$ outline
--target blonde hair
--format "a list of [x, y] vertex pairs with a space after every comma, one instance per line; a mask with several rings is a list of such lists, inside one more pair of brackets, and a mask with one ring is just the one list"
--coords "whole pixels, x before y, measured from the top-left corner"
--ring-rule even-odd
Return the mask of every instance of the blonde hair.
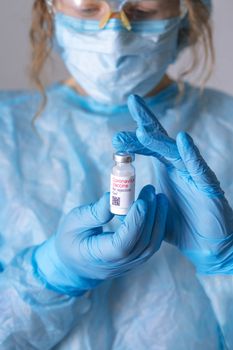
[[213, 42], [213, 36], [211, 20], [209, 9], [205, 6], [201, 0], [185, 0], [186, 6], [188, 10], [188, 16], [190, 25], [189, 28], [180, 31], [180, 41], [185, 40], [191, 49], [192, 53], [192, 59], [189, 67], [182, 72], [181, 77], [182, 78], [191, 73], [198, 67], [200, 67], [200, 60], [202, 64], [200, 71], [202, 77], [201, 82], [201, 87], [203, 88], [210, 77], [213, 71], [213, 67], [215, 62], [215, 54]]
[[[211, 23], [210, 18], [210, 14], [208, 9], [201, 0], [185, 0], [188, 11], [189, 21], [189, 26], [181, 30], [179, 38], [180, 42], [186, 42], [188, 46], [192, 49], [192, 61], [190, 67], [189, 67], [181, 73], [180, 80], [192, 72], [198, 67], [200, 66], [200, 60], [202, 60], [202, 70], [203, 74], [202, 85], [203, 87], [212, 73], [214, 61], [215, 61], [213, 43]], [[32, 23], [30, 33], [30, 38], [32, 49], [32, 57], [30, 73], [31, 79], [41, 93], [43, 98], [40, 109], [35, 117], [36, 118], [45, 107], [47, 100], [44, 86], [41, 79], [41, 74], [45, 63], [50, 53], [52, 46], [53, 28], [53, 19], [51, 14], [49, 12], [45, 0], [35, 0], [34, 2], [32, 14]], [[204, 50], [199, 50], [201, 46]], [[203, 53], [200, 58], [200, 52]]]

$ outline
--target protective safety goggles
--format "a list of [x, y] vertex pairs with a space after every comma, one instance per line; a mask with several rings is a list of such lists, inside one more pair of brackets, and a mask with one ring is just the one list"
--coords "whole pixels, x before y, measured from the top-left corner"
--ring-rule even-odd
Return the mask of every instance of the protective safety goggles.
[[86, 20], [95, 20], [99, 21], [99, 28], [103, 29], [111, 18], [119, 18], [126, 29], [131, 30], [131, 22], [135, 21], [158, 20], [181, 16], [182, 18], [186, 10], [183, 0], [128, 0], [46, 0], [47, 5], [50, 13], [55, 13], [60, 12], [73, 17]]

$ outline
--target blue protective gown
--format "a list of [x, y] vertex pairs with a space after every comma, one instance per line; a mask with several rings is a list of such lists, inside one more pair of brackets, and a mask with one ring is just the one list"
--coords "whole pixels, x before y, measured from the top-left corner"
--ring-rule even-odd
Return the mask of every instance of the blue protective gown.
[[[104, 192], [109, 190], [109, 176], [112, 165], [112, 151], [111, 140], [114, 133], [121, 130], [134, 130], [136, 126], [125, 107], [108, 107], [78, 95], [70, 88], [61, 84], [56, 84], [47, 89], [48, 101], [46, 108], [35, 124], [36, 133], [31, 126], [31, 121], [40, 104], [40, 97], [37, 93], [12, 92], [0, 94], [0, 257], [3, 270], [0, 275], [0, 349], [37, 349], [82, 350], [155, 350], [212, 350], [225, 348], [233, 349], [233, 276], [197, 276], [193, 267], [175, 248], [165, 242], [159, 251], [144, 265], [124, 276], [104, 283], [94, 290], [78, 298], [58, 294], [46, 288], [34, 274], [32, 256], [34, 248], [56, 231], [60, 217], [76, 206], [87, 204], [98, 199]], [[177, 99], [178, 92], [177, 85], [173, 84], [156, 96], [146, 100], [171, 136], [175, 136], [179, 130], [185, 130], [191, 134], [209, 165], [216, 173], [229, 201], [233, 206], [233, 155], [233, 97], [207, 88], [201, 96], [199, 90], [186, 84], [184, 95], [181, 99]], [[151, 158], [137, 156], [135, 163], [137, 174], [137, 194], [143, 185], [153, 183], [159, 192], [162, 179], [158, 164], [155, 171]], [[112, 220], [111, 228], [118, 224]]]

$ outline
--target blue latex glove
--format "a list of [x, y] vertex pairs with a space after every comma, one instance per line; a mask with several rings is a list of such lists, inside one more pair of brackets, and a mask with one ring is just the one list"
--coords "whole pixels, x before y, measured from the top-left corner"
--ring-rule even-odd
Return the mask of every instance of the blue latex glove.
[[[177, 135], [176, 141], [170, 138], [162, 126], [140, 97], [136, 96], [130, 96], [128, 106], [132, 116], [138, 125], [136, 132], [120, 132], [113, 137], [113, 146], [120, 151], [126, 151], [155, 157], [161, 161], [154, 161], [156, 174], [158, 181], [161, 185], [162, 191], [166, 193], [169, 199], [169, 211], [166, 232], [166, 240], [175, 245], [193, 262], [198, 272], [209, 274], [225, 273], [226, 274], [233, 273], [233, 212], [228, 203], [217, 179], [200, 154], [192, 139], [188, 134], [181, 132]], [[166, 173], [163, 175], [164, 167], [161, 163], [165, 165]], [[158, 171], [159, 167], [163, 171]]]
[[99, 201], [94, 204], [78, 207], [74, 209], [67, 215], [62, 220], [57, 233], [53, 236], [36, 250], [35, 258], [36, 270], [38, 275], [49, 287], [66, 294], [75, 295], [80, 295], [84, 292], [94, 287], [104, 280], [120, 276], [148, 260], [159, 248], [164, 236], [167, 208], [167, 201], [165, 196], [161, 194], [156, 196], [155, 191], [153, 186], [148, 185], [142, 189], [137, 201], [133, 204], [124, 220], [120, 225], [116, 232], [103, 232], [102, 226], [114, 217], [109, 210], [109, 193], [106, 193]]

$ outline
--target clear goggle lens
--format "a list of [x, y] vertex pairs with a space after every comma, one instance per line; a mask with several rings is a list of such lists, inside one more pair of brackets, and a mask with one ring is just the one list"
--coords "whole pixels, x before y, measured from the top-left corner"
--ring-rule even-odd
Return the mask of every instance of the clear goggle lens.
[[174, 17], [182, 15], [183, 10], [181, 5], [183, 1], [177, 0], [133, 0], [129, 1], [119, 0], [112, 0], [108, 1], [104, 0], [46, 0], [50, 10], [54, 12], [61, 12], [67, 15], [81, 19], [96, 20], [100, 21], [100, 28], [103, 28], [111, 18], [120, 18], [126, 28], [130, 30], [131, 28], [130, 22], [135, 21], [141, 21], [157, 19], [160, 20]]

